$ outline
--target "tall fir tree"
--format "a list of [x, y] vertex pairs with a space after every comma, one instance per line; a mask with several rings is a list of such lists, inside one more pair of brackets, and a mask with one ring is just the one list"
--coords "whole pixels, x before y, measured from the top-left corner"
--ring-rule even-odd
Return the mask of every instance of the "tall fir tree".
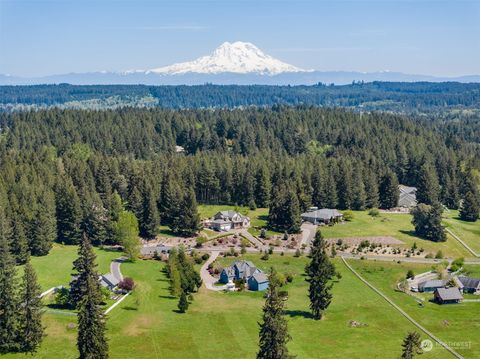
[[414, 225], [416, 234], [423, 238], [438, 242], [443, 242], [447, 240], [445, 229], [442, 224], [442, 218], [443, 208], [441, 204], [438, 202], [433, 205], [428, 205], [421, 203], [411, 210], [413, 216], [412, 223]]
[[[86, 278], [80, 299], [77, 317], [78, 317], [78, 330], [77, 345], [79, 352], [79, 359], [107, 359], [109, 356], [107, 339], [105, 334], [106, 328], [104, 311], [101, 307], [102, 297], [98, 278], [94, 278], [90, 276]], [[92, 267], [90, 271], [95, 272]]]
[[367, 170], [364, 177], [365, 179], [365, 183], [366, 197], [365, 202], [366, 208], [379, 208], [379, 187], [377, 179], [375, 174]]
[[428, 163], [424, 163], [419, 170], [417, 186], [416, 198], [418, 203], [423, 203], [428, 205], [432, 205], [439, 201], [440, 190], [439, 183], [435, 167]]
[[41, 256], [48, 254], [57, 236], [57, 231], [55, 215], [55, 205], [53, 197], [49, 192], [45, 191], [41, 196], [33, 223], [32, 237], [29, 245], [32, 255]]
[[474, 222], [478, 220], [479, 216], [480, 208], [479, 196], [470, 191], [466, 193], [462, 203], [460, 210], [460, 218], [465, 221]]
[[257, 173], [256, 180], [256, 192], [255, 190], [256, 198], [256, 204], [260, 207], [266, 208], [270, 206], [271, 192], [272, 187], [270, 177], [268, 170], [266, 166], [261, 166]]
[[272, 268], [269, 275], [269, 286], [267, 290], [266, 301], [263, 310], [262, 323], [260, 323], [259, 340], [259, 351], [257, 354], [257, 359], [290, 359], [294, 357], [288, 353], [287, 343], [291, 338], [288, 332], [288, 326], [285, 317], [285, 297], [282, 296], [279, 290], [280, 284], [276, 273]]
[[382, 177], [380, 184], [380, 207], [384, 209], [388, 209], [396, 207], [398, 204], [399, 194], [399, 190], [398, 186], [399, 184], [396, 176], [393, 172], [389, 171]]
[[28, 245], [28, 240], [25, 231], [24, 225], [18, 214], [13, 215], [12, 226], [11, 245], [10, 247], [12, 252], [15, 256], [16, 262], [18, 264], [25, 264], [29, 255], [30, 251]]
[[40, 345], [44, 336], [44, 328], [42, 324], [42, 317], [43, 311], [41, 297], [40, 299], [41, 289], [38, 283], [36, 274], [28, 258], [24, 268], [24, 273], [22, 282], [20, 300], [22, 304], [20, 307], [19, 320], [19, 340], [21, 351], [34, 354]]
[[79, 244], [82, 239], [81, 225], [82, 219], [82, 215], [79, 197], [69, 176], [63, 176], [57, 184], [55, 192], [57, 228], [57, 241], [61, 243], [70, 244]]
[[335, 274], [335, 266], [331, 263], [326, 251], [326, 244], [319, 229], [315, 235], [314, 241], [312, 242], [310, 255], [311, 259], [310, 263], [306, 266], [306, 281], [309, 282], [309, 288], [310, 308], [315, 319], [321, 319], [324, 311], [327, 309], [330, 304], [332, 297], [331, 290], [333, 285], [331, 280]]
[[421, 354], [422, 352], [420, 338], [420, 334], [416, 332], [409, 332], [405, 338], [404, 339], [402, 345], [402, 354], [400, 358], [403, 359], [413, 359], [417, 354]]
[[141, 236], [147, 239], [151, 239], [155, 238], [158, 233], [158, 227], [160, 224], [160, 218], [156, 202], [153, 196], [153, 191], [150, 187], [144, 192], [143, 209], [143, 217], [140, 223], [140, 232]]
[[198, 212], [196, 199], [194, 190], [191, 188], [187, 188], [180, 206], [180, 210], [177, 216], [173, 220], [170, 226], [173, 232], [179, 234], [183, 236], [194, 236], [201, 229], [200, 218]]
[[90, 241], [86, 235], [84, 234], [78, 250], [78, 258], [73, 262], [74, 278], [70, 284], [70, 297], [73, 306], [78, 307], [83, 297], [87, 290], [87, 283], [88, 279], [98, 282], [98, 275], [96, 271], [96, 264], [95, 260], [96, 258]]
[[9, 242], [10, 244], [11, 228], [8, 219], [6, 218], [4, 208], [0, 204], [0, 354], [3, 354], [19, 350], [19, 344], [16, 336], [18, 328], [18, 305], [16, 289], [17, 287], [17, 282], [15, 265], [15, 261], [10, 251]]

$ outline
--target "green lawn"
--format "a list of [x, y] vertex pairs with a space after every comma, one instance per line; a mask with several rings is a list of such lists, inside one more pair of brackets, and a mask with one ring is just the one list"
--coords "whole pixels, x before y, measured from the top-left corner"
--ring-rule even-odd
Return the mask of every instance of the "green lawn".
[[[423, 307], [419, 306], [415, 298], [404, 293], [395, 291], [395, 283], [403, 277], [410, 268], [417, 274], [430, 270], [429, 266], [409, 263], [397, 263], [349, 260], [349, 262], [358, 273], [386, 295], [417, 321], [444, 341], [455, 345], [459, 345], [458, 352], [468, 358], [480, 358], [480, 323], [477, 315], [471, 313], [480, 313], [480, 303], [466, 303], [451, 305], [439, 305], [426, 301]], [[434, 353], [444, 352], [444, 349], [434, 349]], [[463, 346], [465, 342], [469, 343], [470, 349]], [[430, 294], [426, 296], [429, 299], [434, 295]]]
[[[41, 286], [42, 290], [46, 290], [52, 287], [60, 285], [68, 285], [71, 279], [73, 265], [73, 261], [77, 258], [77, 246], [71, 246], [56, 244], [55, 243], [48, 256], [36, 257], [31, 258], [32, 264], [36, 270], [40, 286]], [[121, 256], [121, 252], [115, 251], [108, 251], [95, 248], [95, 252], [97, 256], [98, 272], [102, 274], [106, 273], [110, 271], [110, 263], [112, 260]], [[21, 266], [19, 269], [21, 275]]]
[[[448, 227], [468, 245], [477, 253], [480, 254], [480, 221], [478, 220], [475, 222], [468, 222], [460, 220], [458, 211], [451, 211], [447, 213], [444, 213], [448, 216], [444, 220], [444, 224]], [[468, 256], [472, 256], [471, 254]]]
[[[111, 358], [251, 358], [255, 356], [258, 340], [258, 324], [264, 299], [262, 293], [217, 293], [203, 289], [197, 294], [187, 314], [177, 314], [176, 309], [177, 300], [168, 295], [168, 282], [161, 270], [163, 264], [153, 261], [138, 261], [122, 264], [122, 271], [136, 280], [137, 287], [134, 293], [108, 315], [108, 333]], [[293, 338], [288, 348], [299, 358], [339, 357], [364, 358], [396, 358], [400, 352], [401, 341], [406, 332], [415, 328], [377, 295], [352, 275], [340, 261], [336, 259], [336, 264], [343, 277], [334, 287], [334, 299], [323, 321], [314, 321], [308, 315], [307, 285], [302, 274], [307, 259], [288, 256], [273, 255], [268, 262], [261, 261], [258, 255], [247, 255], [246, 259], [251, 260], [264, 270], [274, 265], [280, 272], [294, 273], [294, 281], [285, 288], [290, 293], [287, 305], [290, 334]], [[44, 318], [48, 334], [35, 358], [76, 358], [75, 329], [68, 329], [69, 323], [75, 323], [75, 317], [51, 313], [47, 313]], [[422, 358], [449, 358], [445, 352], [439, 352], [434, 354], [424, 354]], [[347, 323], [352, 319], [366, 326], [354, 328]]]
[[446, 242], [438, 243], [422, 239], [414, 235], [414, 228], [411, 222], [412, 216], [408, 214], [386, 214], [382, 213], [379, 217], [370, 217], [366, 211], [355, 211], [353, 220], [332, 226], [321, 227], [323, 236], [327, 238], [352, 237], [375, 236], [391, 236], [405, 242], [405, 247], [411, 247], [415, 241], [418, 247], [434, 254], [440, 249], [447, 256], [454, 258], [461, 257], [470, 257], [469, 252], [455, 240], [449, 236]]

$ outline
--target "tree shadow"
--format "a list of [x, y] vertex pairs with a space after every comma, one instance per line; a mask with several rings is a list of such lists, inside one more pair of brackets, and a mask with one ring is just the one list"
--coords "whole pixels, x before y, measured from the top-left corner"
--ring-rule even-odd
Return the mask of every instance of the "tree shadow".
[[400, 230], [398, 231], [402, 233], [402, 234], [409, 235], [407, 236], [413, 237], [420, 240], [426, 240], [422, 238], [421, 238], [416, 234], [415, 233], [413, 230]]
[[131, 311], [137, 311], [138, 309], [138, 308], [130, 306], [126, 306], [121, 308], [124, 310]]
[[168, 299], [172, 300], [175, 299], [176, 299], [176, 297], [169, 295], [159, 295], [159, 298]]
[[261, 215], [257, 217], [259, 218], [257, 219], [261, 220], [269, 222], [268, 221], [268, 215]]
[[285, 314], [293, 318], [294, 317], [302, 317], [306, 319], [312, 319], [314, 318], [311, 312], [306, 311], [302, 310], [287, 310], [286, 309]]
[[186, 312], [183, 312], [178, 309], [176, 309], [172, 310], [172, 311], [178, 314], [186, 314]]

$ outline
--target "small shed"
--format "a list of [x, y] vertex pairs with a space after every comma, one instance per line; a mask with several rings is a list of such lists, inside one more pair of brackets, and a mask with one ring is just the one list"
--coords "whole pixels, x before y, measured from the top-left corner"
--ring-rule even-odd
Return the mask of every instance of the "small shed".
[[418, 284], [418, 291], [421, 292], [434, 292], [436, 288], [441, 288], [445, 286], [445, 281], [441, 280], [428, 280]]
[[437, 288], [434, 293], [434, 299], [437, 303], [442, 304], [452, 304], [461, 302], [463, 299], [463, 297], [460, 291], [457, 287], [453, 287], [449, 288]]
[[254, 291], [262, 291], [267, 289], [269, 284], [268, 277], [263, 272], [259, 272], [254, 274], [248, 279], [248, 284], [249, 290]]

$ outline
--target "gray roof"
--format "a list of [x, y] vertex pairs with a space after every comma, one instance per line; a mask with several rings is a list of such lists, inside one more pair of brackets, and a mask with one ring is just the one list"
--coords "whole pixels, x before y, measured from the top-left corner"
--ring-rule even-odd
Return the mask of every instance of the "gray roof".
[[114, 287], [118, 285], [120, 281], [110, 273], [108, 273], [101, 276], [101, 281], [108, 285], [109, 286]]
[[262, 272], [256, 272], [258, 273], [253, 274], [252, 278], [258, 283], [263, 283], [268, 282], [268, 278], [266, 274]]
[[242, 222], [246, 219], [248, 220], [249, 218], [235, 211], [231, 210], [226, 210], [228, 211], [221, 211], [214, 215], [215, 220], [221, 219], [232, 222], [234, 217], [238, 217], [238, 219], [234, 221], [237, 222]]
[[235, 272], [233, 266], [228, 266], [230, 267], [225, 267], [222, 272], [225, 272], [228, 277], [233, 277], [235, 276]]
[[463, 299], [463, 297], [458, 288], [454, 287], [450, 288], [437, 288], [436, 291], [437, 295], [443, 300], [459, 300]]
[[458, 280], [461, 282], [465, 289], [466, 288], [473, 288], [475, 289], [480, 288], [480, 279], [478, 278], [473, 278], [465, 276], [458, 276]]
[[303, 217], [310, 218], [315, 218], [323, 220], [329, 220], [332, 218], [339, 217], [343, 216], [340, 212], [335, 209], [328, 209], [324, 208], [324, 209], [317, 210], [303, 213], [301, 215], [302, 219]]
[[221, 219], [214, 219], [212, 222], [211, 220], [211, 224], [231, 224], [231, 222], [232, 221], [223, 219], [219, 218]]
[[414, 194], [415, 196], [417, 189], [416, 187], [411, 187], [403, 185], [400, 185], [398, 186], [400, 193]]
[[442, 287], [445, 285], [445, 281], [441, 280], [428, 280], [418, 284], [418, 287], [419, 289], [424, 288], [437, 288]]
[[254, 264], [250, 261], [246, 261], [242, 260], [240, 261], [238, 261], [234, 262], [233, 266], [237, 268], [239, 271], [244, 272], [247, 270], [248, 270], [251, 268], [255, 269], [256, 268]]

